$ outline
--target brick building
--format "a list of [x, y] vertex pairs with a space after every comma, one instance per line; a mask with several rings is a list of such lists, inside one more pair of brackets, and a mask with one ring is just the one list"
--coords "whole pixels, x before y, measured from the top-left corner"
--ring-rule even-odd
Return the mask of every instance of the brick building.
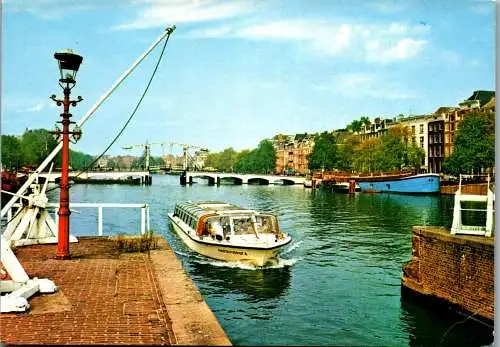
[[303, 175], [309, 173], [308, 162], [308, 157], [312, 151], [314, 144], [314, 135], [303, 133], [305, 134], [287, 135], [276, 135], [273, 139], [273, 143], [276, 150], [276, 173], [281, 174], [299, 174]]

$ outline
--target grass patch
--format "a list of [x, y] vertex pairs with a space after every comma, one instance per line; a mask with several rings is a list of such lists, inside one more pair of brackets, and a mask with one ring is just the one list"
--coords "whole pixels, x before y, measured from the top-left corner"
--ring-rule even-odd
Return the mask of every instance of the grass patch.
[[114, 239], [117, 245], [118, 251], [121, 253], [148, 252], [148, 254], [150, 250], [154, 250], [158, 248], [158, 236], [155, 236], [153, 231], [149, 231], [139, 236], [129, 236], [120, 234]]

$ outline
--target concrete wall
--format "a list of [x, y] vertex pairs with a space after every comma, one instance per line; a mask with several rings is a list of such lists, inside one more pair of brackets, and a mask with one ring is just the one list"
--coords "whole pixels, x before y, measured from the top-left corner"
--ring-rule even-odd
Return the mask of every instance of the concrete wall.
[[494, 317], [494, 238], [481, 236], [458, 235], [452, 236], [446, 228], [413, 226], [412, 253], [412, 259], [403, 266], [402, 287], [410, 292], [424, 295], [431, 299], [439, 299], [447, 303], [465, 313], [473, 314], [479, 318], [484, 318], [492, 322]]

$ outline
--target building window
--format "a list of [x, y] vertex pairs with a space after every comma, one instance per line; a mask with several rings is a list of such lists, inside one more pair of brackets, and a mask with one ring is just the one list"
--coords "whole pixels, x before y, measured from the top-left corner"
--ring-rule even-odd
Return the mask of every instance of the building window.
[[423, 133], [424, 131], [424, 126], [422, 123], [420, 126], [420, 133]]
[[422, 135], [420, 138], [420, 142], [422, 149], [424, 145], [424, 138]]
[[413, 124], [412, 129], [412, 134], [415, 134], [415, 127]]

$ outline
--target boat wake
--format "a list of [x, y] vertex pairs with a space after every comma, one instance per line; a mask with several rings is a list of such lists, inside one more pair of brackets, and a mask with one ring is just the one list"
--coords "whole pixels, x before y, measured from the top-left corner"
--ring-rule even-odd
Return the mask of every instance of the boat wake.
[[301, 241], [293, 242], [292, 242], [290, 246], [282, 251], [281, 254], [284, 255], [291, 253], [291, 252], [300, 247], [300, 246], [303, 242], [302, 239]]
[[202, 256], [194, 256], [190, 258], [194, 262], [201, 264], [206, 264], [217, 267], [230, 268], [235, 268], [247, 270], [256, 270], [271, 269], [289, 267], [295, 264], [300, 258], [285, 259], [281, 258], [276, 259], [271, 263], [262, 267], [243, 262], [237, 262], [221, 261], [205, 258], [200, 257]]

